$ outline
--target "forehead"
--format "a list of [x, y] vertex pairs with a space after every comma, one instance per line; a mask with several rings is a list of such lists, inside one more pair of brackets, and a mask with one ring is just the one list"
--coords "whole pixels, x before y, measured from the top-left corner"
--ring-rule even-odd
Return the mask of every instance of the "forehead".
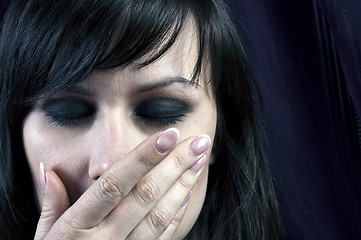
[[[153, 51], [136, 60], [135, 62], [125, 67], [118, 67], [105, 70], [96, 69], [84, 82], [93, 81], [102, 81], [102, 84], [109, 85], [114, 84], [114, 81], [104, 81], [104, 79], [109, 79], [118, 80], [115, 82], [127, 82], [132, 85], [152, 83], [160, 79], [181, 77], [190, 80], [192, 79], [194, 71], [197, 61], [199, 52], [198, 47], [198, 36], [195, 24], [194, 19], [189, 17], [185, 23], [176, 40], [174, 43], [160, 58], [148, 65], [140, 67], [140, 65], [153, 57], [159, 50], [163, 48], [162, 44]], [[104, 78], [105, 74], [108, 76]]]
[[[198, 58], [198, 36], [193, 18], [189, 17], [185, 23], [185, 24], [172, 47], [167, 50], [161, 57], [149, 65], [138, 69], [137, 64], [143, 62], [152, 57], [152, 56], [158, 49], [153, 52], [147, 54], [138, 60], [131, 66], [130, 70], [134, 72], [142, 70], [138, 72], [156, 71], [156, 72], [152, 74], [177, 74], [187, 79], [192, 79], [192, 74]], [[162, 44], [159, 48], [163, 48]]]

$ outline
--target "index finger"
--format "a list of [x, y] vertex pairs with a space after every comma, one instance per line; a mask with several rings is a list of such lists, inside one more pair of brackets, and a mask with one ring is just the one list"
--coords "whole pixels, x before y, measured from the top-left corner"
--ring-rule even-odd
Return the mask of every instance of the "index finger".
[[162, 133], [157, 133], [142, 142], [132, 151], [120, 160], [119, 160], [90, 187], [63, 215], [54, 226], [64, 221], [75, 230], [88, 229], [95, 227], [109, 214], [130, 191], [142, 177], [167, 156], [168, 151], [176, 144], [179, 137], [179, 133], [177, 129], [171, 128]]

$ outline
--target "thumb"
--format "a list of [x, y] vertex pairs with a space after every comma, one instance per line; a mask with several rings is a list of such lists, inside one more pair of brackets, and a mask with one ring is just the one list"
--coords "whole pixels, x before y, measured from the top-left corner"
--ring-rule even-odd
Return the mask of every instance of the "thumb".
[[40, 163], [40, 184], [43, 190], [42, 203], [42, 209], [35, 236], [35, 240], [44, 239], [47, 234], [57, 220], [65, 211], [70, 206], [69, 199], [66, 189], [62, 181], [54, 171], [50, 169], [44, 169], [43, 163]]

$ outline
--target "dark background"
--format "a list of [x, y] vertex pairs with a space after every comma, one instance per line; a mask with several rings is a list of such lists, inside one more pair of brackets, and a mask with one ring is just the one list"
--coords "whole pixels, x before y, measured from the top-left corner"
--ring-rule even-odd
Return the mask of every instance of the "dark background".
[[[267, 150], [277, 192], [282, 219], [287, 239], [325, 239], [329, 240], [344, 239], [361, 239], [361, 197], [360, 122], [358, 117], [361, 112], [361, 0], [228, 0], [229, 5], [256, 78], [259, 85], [265, 102], [264, 121], [266, 136]], [[9, 0], [0, 0], [0, 15], [4, 7]]]
[[361, 4], [361, 0], [228, 0], [230, 7], [234, 14], [234, 19], [237, 24], [241, 39], [263, 96], [265, 104], [264, 121], [267, 138], [267, 150], [277, 192], [282, 219], [286, 234], [286, 239], [361, 239], [361, 164], [359, 146], [359, 121], [358, 116], [361, 112]]

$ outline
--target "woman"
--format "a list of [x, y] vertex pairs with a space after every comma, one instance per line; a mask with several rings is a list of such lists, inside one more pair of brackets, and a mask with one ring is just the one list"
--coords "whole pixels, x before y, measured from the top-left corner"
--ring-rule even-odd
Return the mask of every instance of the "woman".
[[262, 151], [255, 107], [256, 88], [234, 28], [221, 1], [169, 1], [98, 1], [94, 0], [74, 1], [31, 1], [12, 1], [2, 20], [0, 57], [1, 91], [1, 204], [1, 238], [8, 239], [30, 238], [43, 239], [63, 238], [156, 239], [280, 239], [281, 233], [276, 201], [271, 178]]

